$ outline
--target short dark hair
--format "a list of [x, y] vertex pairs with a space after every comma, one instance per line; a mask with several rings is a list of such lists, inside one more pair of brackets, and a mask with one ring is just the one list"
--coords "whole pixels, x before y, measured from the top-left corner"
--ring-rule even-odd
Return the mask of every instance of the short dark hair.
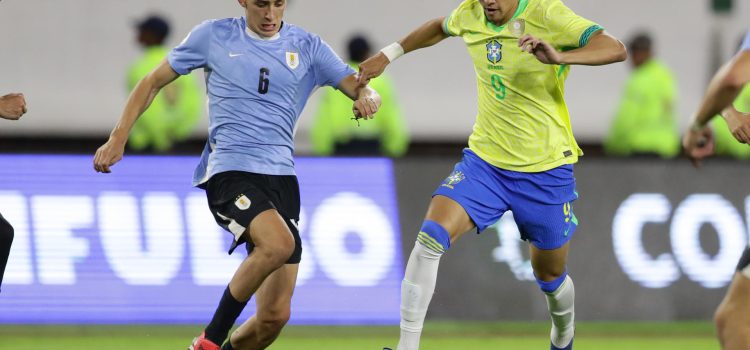
[[348, 46], [349, 59], [354, 62], [362, 62], [367, 59], [371, 52], [371, 47], [369, 41], [364, 36], [360, 35], [356, 35], [349, 39]]
[[165, 19], [160, 16], [156, 15], [151, 15], [141, 21], [137, 23], [137, 28], [142, 31], [146, 31], [156, 35], [160, 42], [163, 42], [168, 36], [170, 32], [170, 27], [168, 23]]
[[628, 46], [630, 51], [651, 51], [653, 43], [651, 36], [647, 33], [639, 33], [633, 37], [629, 42]]

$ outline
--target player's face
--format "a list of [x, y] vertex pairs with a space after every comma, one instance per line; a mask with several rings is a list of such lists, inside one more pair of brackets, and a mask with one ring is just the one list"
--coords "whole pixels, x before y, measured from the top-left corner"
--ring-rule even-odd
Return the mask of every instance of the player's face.
[[257, 34], [263, 37], [273, 37], [280, 29], [283, 16], [286, 6], [286, 0], [239, 0], [239, 2], [245, 9], [248, 28]]
[[516, 6], [517, 6], [518, 0], [479, 0], [480, 4], [483, 6], [485, 15], [488, 20], [489, 21], [497, 25], [505, 24], [512, 16]]

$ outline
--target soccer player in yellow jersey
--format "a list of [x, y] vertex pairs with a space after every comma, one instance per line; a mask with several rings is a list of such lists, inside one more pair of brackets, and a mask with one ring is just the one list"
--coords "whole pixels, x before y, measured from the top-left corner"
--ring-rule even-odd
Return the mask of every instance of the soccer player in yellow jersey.
[[462, 234], [474, 228], [481, 231], [498, 220], [505, 211], [512, 210], [523, 239], [530, 242], [531, 261], [539, 285], [546, 296], [552, 321], [551, 349], [571, 349], [574, 332], [574, 287], [566, 269], [569, 241], [578, 225], [571, 204], [577, 197], [572, 165], [582, 153], [572, 135], [568, 111], [563, 98], [564, 82], [571, 65], [602, 65], [625, 60], [627, 55], [624, 45], [593, 22], [578, 16], [559, 0], [465, 0], [448, 17], [431, 20], [361, 64], [359, 77], [361, 84], [381, 74], [389, 63], [405, 53], [433, 45], [450, 36], [462, 37], [473, 60], [477, 77], [479, 113], [462, 160], [435, 192], [407, 265], [402, 285], [400, 350], [418, 350], [424, 318], [435, 287], [439, 258]]

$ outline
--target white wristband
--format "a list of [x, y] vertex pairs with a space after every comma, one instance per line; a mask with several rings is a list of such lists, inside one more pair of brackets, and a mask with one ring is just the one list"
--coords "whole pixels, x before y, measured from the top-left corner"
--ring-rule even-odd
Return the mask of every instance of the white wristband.
[[397, 42], [395, 42], [379, 50], [388, 58], [389, 62], [393, 62], [393, 61], [401, 56], [405, 54], [403, 47]]

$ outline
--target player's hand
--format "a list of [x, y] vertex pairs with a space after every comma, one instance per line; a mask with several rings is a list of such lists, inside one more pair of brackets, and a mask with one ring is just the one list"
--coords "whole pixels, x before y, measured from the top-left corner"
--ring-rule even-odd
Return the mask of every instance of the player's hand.
[[364, 96], [359, 98], [355, 101], [352, 109], [355, 116], [358, 119], [362, 118], [366, 120], [369, 119], [373, 119], [375, 114], [379, 109], [381, 104], [381, 100], [379, 96]]
[[738, 111], [731, 106], [722, 111], [722, 115], [726, 121], [731, 132], [737, 141], [745, 144], [750, 143], [750, 115]]
[[518, 44], [523, 52], [527, 52], [533, 55], [541, 62], [545, 64], [560, 64], [562, 59], [561, 55], [551, 44], [527, 34], [520, 38]]
[[383, 52], [379, 52], [372, 56], [363, 62], [359, 66], [359, 73], [357, 77], [357, 80], [360, 85], [366, 85], [370, 80], [379, 76], [383, 73], [387, 66], [390, 62]]
[[108, 141], [97, 150], [94, 159], [94, 168], [97, 172], [106, 173], [111, 173], [110, 167], [122, 159], [124, 154], [125, 143], [110, 138]]
[[19, 93], [12, 93], [0, 97], [0, 117], [11, 120], [18, 120], [21, 116], [27, 112], [26, 102], [23, 94]]
[[685, 134], [682, 141], [686, 154], [696, 168], [700, 168], [702, 159], [712, 155], [714, 151], [714, 146], [713, 133], [709, 127], [706, 127], [701, 130], [690, 129]]

